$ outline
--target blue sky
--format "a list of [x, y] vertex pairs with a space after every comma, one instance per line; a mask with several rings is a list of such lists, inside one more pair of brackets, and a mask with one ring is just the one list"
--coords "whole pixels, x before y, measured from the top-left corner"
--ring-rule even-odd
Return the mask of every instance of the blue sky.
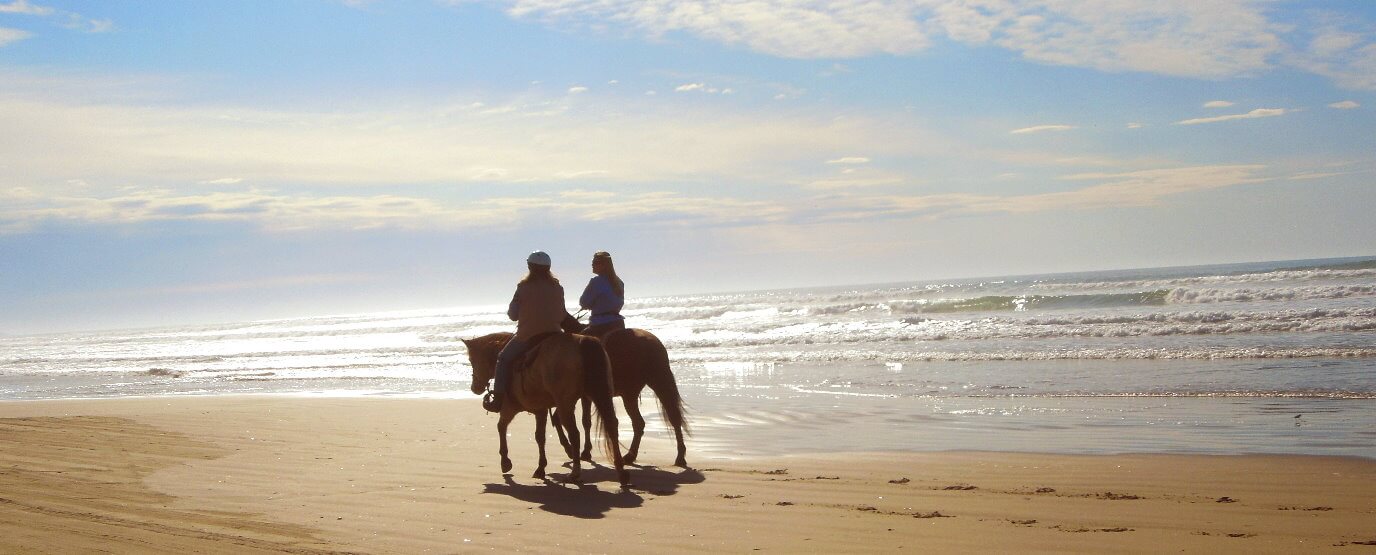
[[0, 0], [0, 334], [503, 303], [532, 248], [548, 250], [570, 289], [580, 290], [592, 251], [612, 251], [633, 296], [1149, 266], [1376, 254], [1376, 115], [1376, 2], [995, 0], [668, 2], [651, 0], [98, 2]]

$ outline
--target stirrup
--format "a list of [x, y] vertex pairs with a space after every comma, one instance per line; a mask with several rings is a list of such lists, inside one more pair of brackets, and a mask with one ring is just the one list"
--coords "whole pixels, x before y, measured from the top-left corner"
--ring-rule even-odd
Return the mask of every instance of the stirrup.
[[484, 397], [482, 403], [483, 408], [487, 411], [496, 413], [501, 411], [502, 405], [502, 398], [490, 390]]

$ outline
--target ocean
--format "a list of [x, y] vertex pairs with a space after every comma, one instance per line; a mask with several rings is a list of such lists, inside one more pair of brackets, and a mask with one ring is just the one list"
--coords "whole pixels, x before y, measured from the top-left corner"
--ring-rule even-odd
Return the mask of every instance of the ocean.
[[[688, 445], [699, 457], [874, 450], [975, 450], [1074, 453], [1290, 453], [1376, 457], [1376, 257], [1053, 274], [631, 299], [623, 311], [630, 326], [651, 330], [666, 343], [696, 433]], [[513, 328], [502, 305], [0, 338], [0, 400], [259, 394], [338, 396], [446, 397], [476, 399], [468, 390], [470, 371], [461, 339]], [[649, 414], [648, 434], [669, 436], [655, 414]]]

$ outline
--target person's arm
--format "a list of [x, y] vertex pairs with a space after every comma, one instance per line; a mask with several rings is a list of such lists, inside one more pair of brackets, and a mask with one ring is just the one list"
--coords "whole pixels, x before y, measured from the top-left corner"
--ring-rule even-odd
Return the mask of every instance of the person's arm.
[[518, 297], [519, 293], [519, 287], [514, 295], [509, 305], [507, 314], [510, 320], [515, 321], [519, 321], [519, 301]]
[[593, 277], [589, 282], [579, 300], [579, 304], [581, 308], [591, 310], [597, 299], [599, 292], [597, 289], [598, 281], [597, 277]]

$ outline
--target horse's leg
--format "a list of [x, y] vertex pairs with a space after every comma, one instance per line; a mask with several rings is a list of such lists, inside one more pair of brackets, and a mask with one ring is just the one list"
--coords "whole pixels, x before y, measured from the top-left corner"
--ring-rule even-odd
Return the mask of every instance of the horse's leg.
[[556, 415], [561, 423], [565, 428], [571, 446], [569, 455], [572, 463], [569, 480], [575, 482], [581, 479], [581, 462], [576, 453], [576, 446], [580, 444], [580, 440], [577, 420], [574, 416], [576, 409], [576, 401], [568, 405], [556, 408]]
[[581, 400], [582, 410], [582, 424], [585, 437], [584, 444], [581, 456], [581, 460], [593, 461], [592, 452], [592, 417], [591, 412], [592, 404], [589, 399], [585, 398]]
[[538, 465], [533, 475], [534, 478], [544, 479], [547, 462], [545, 451], [547, 411], [541, 410], [535, 412], [536, 423], [535, 432], [535, 439], [538, 449], [539, 454]]
[[515, 410], [509, 406], [500, 413], [497, 429], [499, 434], [499, 452], [501, 460], [501, 468], [503, 473], [511, 472], [512, 464], [508, 456], [507, 433], [508, 426], [515, 415]]
[[547, 411], [560, 442], [561, 447], [565, 450], [566, 453], [572, 453], [568, 439], [565, 434], [564, 428], [560, 423], [558, 416], [552, 408]]
[[623, 396], [623, 405], [628, 415], [632, 422], [633, 432], [633, 439], [625, 455], [623, 455], [623, 461], [626, 465], [634, 463], [638, 455], [638, 451], [645, 427], [645, 422], [639, 408], [639, 391], [634, 394], [628, 393]]
[[683, 426], [679, 424], [675, 423], [673, 427], [675, 435], [677, 447], [677, 455], [674, 465], [683, 468], [688, 468], [685, 455], [686, 451], [686, 447], [683, 436]]

